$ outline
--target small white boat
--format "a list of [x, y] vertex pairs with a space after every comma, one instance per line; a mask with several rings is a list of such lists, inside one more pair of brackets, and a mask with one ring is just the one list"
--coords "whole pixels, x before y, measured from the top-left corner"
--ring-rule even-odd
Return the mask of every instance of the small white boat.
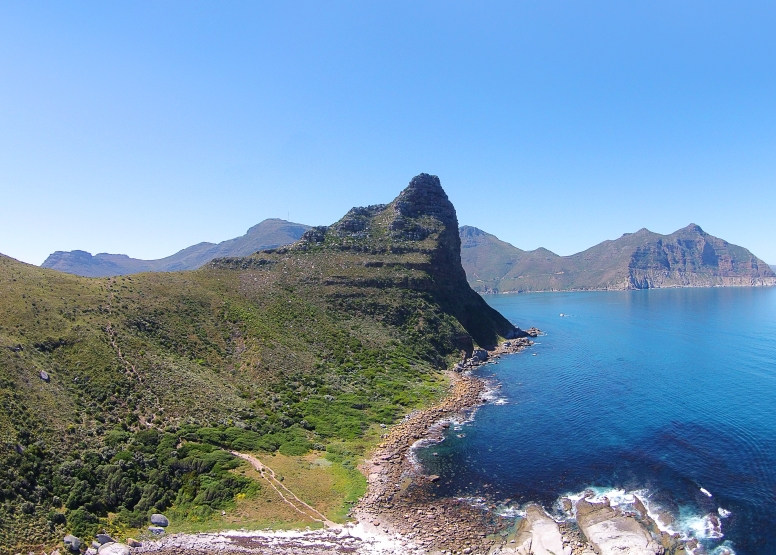
[[700, 487], [700, 490], [702, 493], [710, 498], [712, 497], [712, 495], [709, 491], [702, 487]]

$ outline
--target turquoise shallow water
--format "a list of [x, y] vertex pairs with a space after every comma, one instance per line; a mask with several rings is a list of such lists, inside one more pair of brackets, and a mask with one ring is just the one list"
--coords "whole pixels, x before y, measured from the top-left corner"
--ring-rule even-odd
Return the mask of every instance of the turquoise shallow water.
[[[550, 509], [560, 496], [589, 488], [646, 490], [652, 507], [671, 513], [677, 519], [670, 527], [701, 539], [710, 551], [725, 545], [739, 555], [776, 553], [776, 288], [721, 288], [502, 295], [485, 297], [488, 302], [521, 328], [536, 326], [546, 332], [531, 349], [482, 368], [479, 372], [501, 385], [496, 400], [479, 409], [472, 420], [448, 431], [444, 442], [417, 452], [428, 472], [440, 475], [438, 494], [483, 498], [517, 509], [527, 501], [540, 501]], [[711, 536], [707, 514], [728, 515], [721, 519], [723, 538]]]

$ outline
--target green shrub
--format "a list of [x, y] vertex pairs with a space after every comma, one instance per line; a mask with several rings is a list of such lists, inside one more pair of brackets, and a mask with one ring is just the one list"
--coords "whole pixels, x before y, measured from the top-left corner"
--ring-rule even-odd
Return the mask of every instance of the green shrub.
[[68, 513], [67, 518], [67, 523], [70, 533], [78, 537], [83, 538], [93, 537], [100, 529], [100, 519], [95, 515], [83, 508], [78, 508]]
[[306, 454], [312, 448], [312, 444], [305, 439], [300, 438], [296, 438], [280, 445], [279, 450], [280, 453], [288, 456], [300, 456]]

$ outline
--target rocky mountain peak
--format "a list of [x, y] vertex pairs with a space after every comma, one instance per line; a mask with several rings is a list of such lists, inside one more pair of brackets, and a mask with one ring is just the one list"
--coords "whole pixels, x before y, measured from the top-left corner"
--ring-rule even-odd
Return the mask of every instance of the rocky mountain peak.
[[637, 289], [667, 287], [776, 286], [776, 274], [761, 260], [746, 249], [709, 234], [696, 224], [691, 224], [668, 235], [658, 234], [643, 228], [633, 233], [627, 233], [618, 239], [605, 241], [586, 250], [569, 256], [559, 256], [543, 249], [525, 252], [502, 242], [493, 236], [483, 236], [480, 241], [471, 241], [462, 233], [464, 241], [463, 262], [470, 284], [476, 290], [487, 292]]
[[463, 239], [484, 238], [490, 235], [482, 230], [472, 226], [464, 225], [459, 228], [459, 236]]
[[437, 244], [432, 256], [437, 264], [449, 267], [451, 272], [463, 274], [460, 256], [461, 242], [458, 230], [458, 222], [455, 209], [441, 185], [440, 179], [434, 175], [422, 173], [413, 178], [408, 185], [391, 204], [394, 213], [393, 221], [388, 225], [392, 239], [402, 241], [423, 241], [434, 234]]
[[422, 173], [412, 178], [409, 184], [392, 203], [394, 214], [394, 218], [389, 227], [393, 240], [423, 241], [434, 234], [437, 244], [431, 255], [433, 263], [444, 273], [455, 281], [467, 279], [461, 264], [461, 238], [458, 232], [458, 217], [455, 212], [455, 208], [442, 187], [438, 176]]
[[699, 225], [692, 223], [690, 223], [690, 224], [681, 230], [682, 231], [691, 233], [700, 234], [702, 235], [706, 233], [704, 231]]
[[394, 201], [394, 209], [397, 215], [408, 218], [416, 218], [422, 216], [433, 216], [445, 222], [454, 221], [457, 231], [457, 217], [453, 206], [441, 185], [440, 179], [434, 175], [422, 173], [413, 178], [407, 186]]
[[[472, 336], [479, 345], [494, 345], [497, 336], [513, 337], [520, 332], [500, 315], [491, 309], [468, 285], [461, 261], [461, 243], [456, 212], [437, 176], [423, 173], [414, 177], [406, 188], [389, 204], [353, 208], [339, 221], [328, 227], [310, 228], [299, 241], [286, 250], [316, 253], [329, 251], [334, 256], [367, 255], [369, 259], [358, 263], [370, 268], [381, 268], [388, 262], [392, 268], [404, 267], [408, 274], [400, 280], [402, 286], [422, 291], [457, 319], [471, 337], [461, 338], [463, 350], [470, 351]], [[394, 287], [386, 274], [375, 269], [374, 274], [351, 279], [349, 283], [380, 283], [382, 288]]]
[[456, 211], [446, 194], [437, 176], [423, 173], [414, 177], [409, 184], [391, 203], [352, 208], [342, 219], [328, 227], [318, 227], [310, 229], [295, 248], [307, 249], [313, 246], [323, 246], [330, 248], [372, 252], [407, 252], [415, 250], [429, 254], [436, 262], [460, 268], [460, 241]]
[[249, 228], [245, 235], [217, 243], [201, 242], [190, 246], [162, 259], [148, 260], [132, 258], [125, 254], [100, 253], [93, 256], [88, 252], [80, 250], [54, 252], [43, 262], [42, 267], [88, 277], [100, 277], [124, 275], [145, 272], [166, 272], [192, 270], [202, 266], [215, 258], [228, 257], [243, 257], [258, 251], [290, 244], [299, 239], [309, 226], [271, 217]]

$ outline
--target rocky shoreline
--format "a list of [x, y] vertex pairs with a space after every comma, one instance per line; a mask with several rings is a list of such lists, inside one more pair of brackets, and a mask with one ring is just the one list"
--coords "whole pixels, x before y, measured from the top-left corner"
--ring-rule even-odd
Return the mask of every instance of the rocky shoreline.
[[400, 535], [410, 539], [427, 552], [456, 553], [468, 554], [489, 552], [500, 545], [512, 520], [497, 516], [464, 500], [452, 499], [440, 499], [430, 495], [429, 489], [439, 477], [422, 475], [411, 454], [412, 448], [421, 441], [440, 441], [451, 420], [464, 418], [468, 412], [485, 402], [486, 384], [484, 380], [464, 373], [508, 354], [518, 353], [534, 343], [528, 337], [536, 337], [542, 332], [532, 327], [521, 338], [504, 341], [491, 351], [477, 349], [450, 372], [451, 386], [449, 395], [437, 405], [410, 414], [384, 436], [384, 440], [361, 468], [368, 480], [367, 492], [352, 513], [367, 529]]
[[538, 505], [526, 506], [524, 516], [515, 526], [515, 519], [499, 516], [488, 503], [475, 505], [466, 500], [435, 497], [429, 493], [438, 476], [424, 476], [412, 458], [412, 448], [422, 441], [439, 441], [452, 419], [460, 419], [485, 401], [486, 381], [464, 373], [505, 355], [519, 352], [534, 343], [528, 337], [537, 337], [542, 332], [532, 327], [523, 338], [503, 342], [493, 351], [475, 350], [471, 357], [455, 366], [450, 394], [439, 404], [409, 415], [389, 432], [362, 469], [368, 477], [368, 491], [353, 512], [361, 526], [373, 533], [381, 533], [407, 538], [426, 553], [449, 555], [489, 554], [540, 555], [685, 555], [693, 545], [686, 545], [678, 537], [661, 531], [640, 499], [634, 495], [633, 511], [610, 505], [608, 498], [596, 499], [590, 490], [579, 500], [563, 499], [564, 520], [559, 522]]
[[496, 542], [488, 537], [509, 524], [507, 519], [490, 520], [486, 511], [459, 500], [434, 500], [425, 489], [438, 478], [423, 475], [411, 457], [412, 447], [422, 440], [439, 441], [450, 420], [458, 418], [485, 402], [486, 385], [483, 380], [470, 376], [467, 372], [503, 355], [522, 351], [533, 343], [528, 337], [536, 337], [540, 330], [530, 329], [524, 337], [503, 342], [492, 351], [478, 349], [447, 373], [452, 383], [448, 394], [439, 404], [410, 414], [384, 434], [382, 442], [361, 468], [368, 480], [368, 491], [351, 513], [355, 521], [340, 527], [328, 527], [321, 530], [273, 531], [225, 531], [216, 533], [176, 534], [143, 542], [142, 547], [131, 548], [131, 553], [152, 553], [160, 555], [203, 555], [207, 553], [260, 553], [266, 555], [285, 555], [298, 554], [323, 555], [347, 553], [395, 555], [440, 552], [479, 553], [488, 551]]
[[394, 555], [486, 555], [621, 555], [686, 555], [695, 545], [686, 545], [676, 536], [661, 532], [640, 499], [634, 496], [633, 506], [627, 510], [595, 497], [591, 490], [576, 500], [563, 498], [561, 508], [567, 520], [554, 518], [538, 505], [527, 505], [520, 519], [498, 515], [494, 505], [473, 504], [467, 500], [436, 497], [431, 493], [438, 476], [424, 474], [413, 456], [413, 448], [421, 442], [439, 442], [452, 421], [470, 417], [472, 411], [487, 401], [487, 383], [468, 372], [505, 355], [520, 352], [534, 343], [530, 340], [542, 332], [532, 327], [521, 338], [504, 341], [491, 351], [477, 349], [448, 372], [451, 382], [449, 394], [436, 405], [412, 412], [383, 435], [381, 443], [359, 469], [367, 476], [367, 492], [351, 512], [354, 522], [341, 526], [330, 523], [321, 530], [269, 531], [224, 531], [216, 533], [176, 534], [144, 542], [125, 553], [153, 553], [161, 555], [203, 555], [211, 553], [248, 553], [270, 555], [332, 555], [346, 553]]

